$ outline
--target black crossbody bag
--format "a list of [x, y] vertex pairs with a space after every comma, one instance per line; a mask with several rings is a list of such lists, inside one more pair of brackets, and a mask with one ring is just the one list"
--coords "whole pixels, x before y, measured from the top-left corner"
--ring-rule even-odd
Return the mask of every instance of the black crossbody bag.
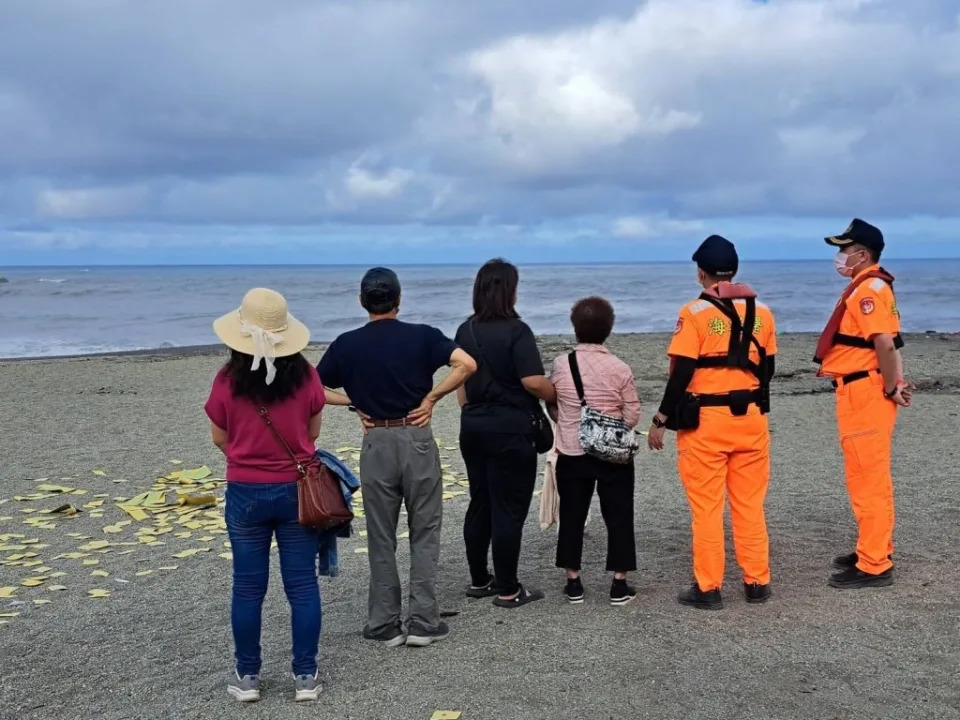
[[[548, 453], [554, 447], [554, 434], [550, 422], [538, 400], [535, 409], [528, 407], [521, 407], [515, 404], [510, 404], [515, 408], [526, 412], [531, 422], [531, 436], [538, 454]], [[470, 335], [479, 353], [481, 362], [486, 366], [492, 380], [501, 390], [506, 398], [510, 398], [510, 393], [506, 389], [494, 371], [493, 366], [487, 359], [474, 328], [474, 321], [471, 320], [468, 324]]]

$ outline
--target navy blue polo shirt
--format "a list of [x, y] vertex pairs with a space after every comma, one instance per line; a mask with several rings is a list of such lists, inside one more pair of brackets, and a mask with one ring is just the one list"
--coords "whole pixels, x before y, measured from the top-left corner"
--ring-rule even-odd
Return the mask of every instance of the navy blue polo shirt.
[[403, 418], [419, 406], [433, 387], [433, 378], [438, 369], [448, 364], [457, 345], [436, 328], [426, 325], [406, 323], [398, 320], [377, 320], [341, 335], [328, 348], [317, 366], [318, 373], [323, 384], [332, 389], [344, 389], [357, 409], [378, 420]]

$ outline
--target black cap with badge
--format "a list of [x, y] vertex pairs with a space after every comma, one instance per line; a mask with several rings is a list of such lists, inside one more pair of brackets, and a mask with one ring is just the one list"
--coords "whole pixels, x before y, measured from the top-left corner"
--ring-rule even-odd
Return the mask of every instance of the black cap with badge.
[[395, 306], [401, 295], [401, 287], [400, 282], [395, 272], [387, 268], [381, 267], [376, 267], [367, 271], [361, 281], [360, 295], [362, 303], [365, 308], [380, 307], [387, 305]]
[[739, 263], [738, 255], [734, 244], [728, 240], [718, 235], [712, 235], [704, 241], [693, 255], [692, 259], [702, 271], [716, 278], [730, 278], [737, 274]]
[[873, 251], [877, 256], [881, 254], [885, 246], [883, 235], [878, 228], [856, 217], [842, 234], [824, 238], [827, 244], [841, 248], [856, 244]]

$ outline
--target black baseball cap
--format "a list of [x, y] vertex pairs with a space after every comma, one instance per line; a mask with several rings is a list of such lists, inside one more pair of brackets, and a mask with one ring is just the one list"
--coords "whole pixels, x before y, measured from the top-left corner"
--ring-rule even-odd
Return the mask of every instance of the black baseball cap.
[[692, 259], [700, 269], [714, 277], [732, 277], [737, 273], [739, 265], [738, 255], [734, 244], [728, 240], [718, 235], [710, 235], [699, 247], [693, 255]]
[[882, 232], [874, 226], [856, 217], [842, 234], [824, 238], [827, 244], [841, 248], [856, 244], [863, 246], [879, 255], [884, 249], [885, 245]]
[[400, 282], [395, 272], [387, 268], [381, 267], [376, 267], [367, 271], [361, 281], [360, 295], [363, 301], [378, 304], [397, 301], [401, 294], [401, 287]]

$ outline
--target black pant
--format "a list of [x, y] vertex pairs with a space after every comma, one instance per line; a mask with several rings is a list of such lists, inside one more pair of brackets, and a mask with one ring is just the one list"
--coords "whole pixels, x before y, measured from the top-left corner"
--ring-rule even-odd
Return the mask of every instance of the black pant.
[[636, 569], [636, 552], [633, 526], [634, 490], [634, 462], [622, 465], [606, 462], [591, 456], [569, 456], [559, 455], [556, 467], [556, 476], [559, 499], [559, 531], [556, 566], [561, 568], [578, 571], [581, 567], [584, 528], [595, 486], [599, 497], [602, 515], [608, 530], [607, 571], [628, 572]]
[[464, 538], [473, 586], [481, 586], [487, 583], [490, 576], [487, 561], [488, 552], [492, 549], [495, 584], [502, 594], [509, 595], [519, 591], [517, 572], [523, 529], [532, 500], [537, 471], [537, 454], [530, 437], [518, 434], [461, 432], [460, 449], [466, 465], [471, 499], [464, 522]]

